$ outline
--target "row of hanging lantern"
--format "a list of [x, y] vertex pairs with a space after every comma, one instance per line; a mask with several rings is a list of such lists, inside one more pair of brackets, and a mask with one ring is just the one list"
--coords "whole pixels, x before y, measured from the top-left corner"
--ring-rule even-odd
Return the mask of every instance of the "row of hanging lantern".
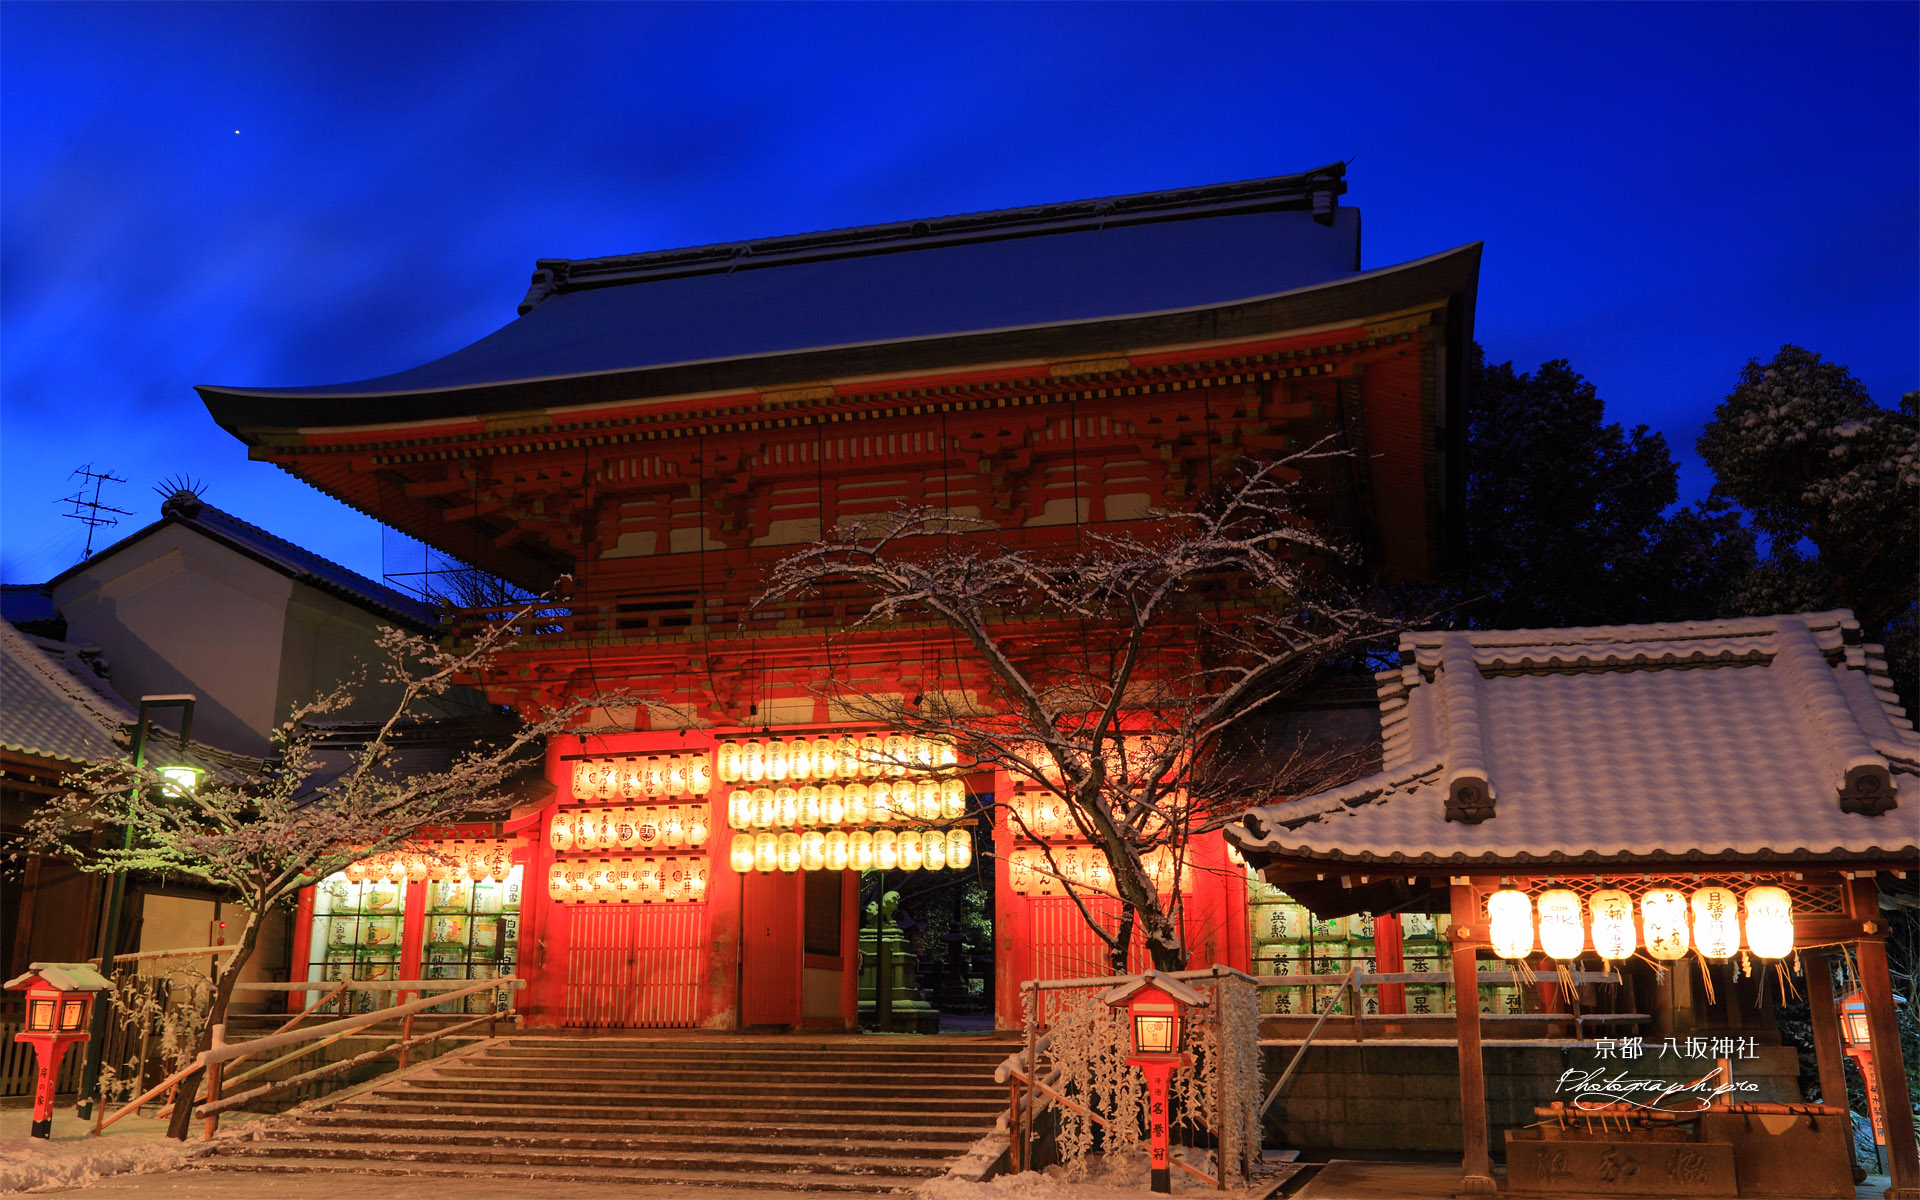
[[958, 820], [966, 814], [967, 793], [961, 779], [886, 782], [771, 787], [737, 788], [728, 793], [728, 825], [735, 829], [883, 824], [896, 821]]
[[463, 878], [476, 882], [506, 882], [513, 865], [512, 849], [507, 842], [450, 842], [436, 844], [431, 851], [413, 850], [393, 851], [368, 857], [348, 865], [343, 871], [349, 882], [362, 883], [373, 881], [414, 882]]
[[868, 733], [786, 738], [752, 739], [745, 742], [723, 742], [718, 749], [716, 770], [723, 783], [768, 783], [888, 778], [953, 768], [957, 760], [952, 746], [924, 738], [896, 733]]
[[682, 846], [696, 849], [705, 845], [710, 834], [707, 804], [633, 807], [587, 808], [560, 811], [554, 816], [549, 833], [550, 847], [559, 852], [621, 849], [626, 850], [676, 849]]
[[655, 798], [670, 796], [705, 796], [711, 788], [713, 773], [711, 757], [704, 752], [579, 760], [573, 765], [572, 790], [576, 800], [603, 800]]
[[734, 833], [730, 849], [730, 864], [735, 872], [877, 870], [923, 870], [966, 869], [974, 859], [971, 827], [945, 829], [929, 829], [833, 831]]
[[[1008, 825], [1014, 836], [1034, 841], [1049, 842], [1084, 839], [1084, 835], [1072, 817], [1069, 805], [1063, 797], [1051, 791], [1015, 788], [1007, 800], [1009, 812]], [[1159, 832], [1164, 823], [1156, 815], [1149, 815], [1141, 827], [1143, 833], [1153, 835]], [[1166, 798], [1177, 808], [1184, 802], [1178, 795], [1170, 795]]]
[[555, 901], [577, 903], [696, 903], [705, 901], [709, 870], [706, 858], [665, 857], [576, 859], [552, 863], [548, 875], [548, 896]]
[[[1655, 959], [1672, 961], [1683, 957], [1692, 945], [1705, 959], [1728, 960], [1741, 949], [1741, 898], [1731, 888], [1714, 885], [1697, 888], [1689, 896], [1672, 887], [1651, 887], [1639, 898], [1639, 925], [1648, 953]], [[1783, 887], [1765, 885], [1748, 888], [1744, 897], [1746, 949], [1762, 959], [1779, 959], [1791, 954], [1794, 944], [1791, 898]], [[1617, 961], [1632, 956], [1641, 940], [1635, 929], [1634, 901], [1625, 890], [1609, 889], [1595, 892], [1585, 904], [1594, 951], [1603, 959]], [[1539, 938], [1542, 951], [1551, 958], [1569, 961], [1582, 955], [1589, 941], [1578, 894], [1564, 888], [1544, 890], [1537, 900]], [[1489, 938], [1499, 958], [1520, 959], [1533, 952], [1536, 904], [1522, 891], [1505, 889], [1488, 897]]]
[[[1057, 896], [1066, 894], [1069, 884], [1074, 890], [1116, 894], [1110, 862], [1103, 851], [1093, 846], [1057, 846], [1051, 848], [1053, 867], [1049, 866], [1047, 852], [1039, 849], [1017, 848], [1008, 857], [1010, 887], [1016, 894], [1030, 896]], [[1157, 892], [1170, 895], [1174, 886], [1173, 856], [1169, 849], [1161, 846], [1142, 854], [1142, 865]], [[1190, 891], [1190, 877], [1183, 871], [1178, 882], [1181, 892]]]

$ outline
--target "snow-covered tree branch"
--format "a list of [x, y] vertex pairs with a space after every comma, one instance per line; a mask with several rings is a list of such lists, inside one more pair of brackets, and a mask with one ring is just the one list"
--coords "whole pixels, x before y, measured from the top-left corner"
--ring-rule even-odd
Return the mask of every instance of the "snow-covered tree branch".
[[[273, 754], [254, 771], [228, 771], [183, 793], [151, 768], [124, 761], [95, 763], [69, 780], [69, 791], [44, 805], [29, 825], [38, 846], [73, 858], [84, 870], [186, 876], [230, 893], [248, 915], [214, 982], [211, 1012], [197, 1052], [209, 1044], [212, 1026], [222, 1024], [240, 974], [253, 953], [265, 914], [324, 877], [370, 855], [406, 848], [434, 857], [430, 846], [413, 843], [424, 828], [496, 816], [511, 803], [503, 784], [540, 757], [548, 736], [578, 729], [594, 708], [638, 703], [630, 698], [594, 696], [507, 725], [504, 732], [439, 756], [440, 765], [422, 769], [418, 755], [404, 755], [427, 729], [433, 701], [482, 675], [544, 602], [543, 598], [455, 646], [391, 628], [380, 631], [377, 658], [359, 677], [295, 708], [273, 735]], [[367, 678], [394, 689], [399, 697], [385, 717], [344, 740], [330, 718], [350, 709]], [[171, 1135], [184, 1138], [192, 1105], [177, 1105]], [[126, 848], [99, 832], [130, 829]], [[183, 1082], [181, 1095], [192, 1095], [198, 1076]]]
[[[965, 536], [993, 526], [922, 506], [847, 525], [777, 564], [756, 607], [764, 608], [826, 589], [854, 589], [869, 605], [842, 633], [843, 638], [916, 624], [953, 641], [960, 678], [937, 680], [912, 697], [862, 695], [841, 677], [822, 686], [841, 712], [956, 746], [959, 772], [1003, 769], [1020, 788], [1058, 798], [1078, 835], [1103, 851], [1111, 867], [1110, 888], [1071, 879], [1037, 830], [1045, 873], [1055, 875], [1120, 963], [1136, 916], [1156, 968], [1185, 968], [1177, 879], [1193, 836], [1217, 829], [1249, 807], [1325, 782], [1342, 764], [1304, 749], [1252, 755], [1240, 749], [1248, 720], [1299, 686], [1329, 658], [1354, 651], [1392, 626], [1376, 608], [1350, 599], [1334, 582], [1347, 554], [1302, 515], [1295, 489], [1301, 467], [1336, 452], [1316, 446], [1268, 463], [1253, 463], [1190, 511], [1158, 512], [1141, 532], [1081, 532], [1072, 549], [1049, 553], [1010, 547], [993, 538]], [[1107, 891], [1124, 904], [1120, 929], [1107, 929], [1088, 911], [1087, 894]]]

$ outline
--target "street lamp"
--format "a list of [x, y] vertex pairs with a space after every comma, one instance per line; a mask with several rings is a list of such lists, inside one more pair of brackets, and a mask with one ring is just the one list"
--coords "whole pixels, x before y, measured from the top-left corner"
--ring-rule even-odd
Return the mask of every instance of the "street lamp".
[[[190, 743], [191, 723], [196, 697], [191, 694], [144, 695], [139, 700], [138, 720], [131, 747], [135, 770], [145, 767], [152, 711], [162, 708], [182, 709], [179, 745], [183, 755]], [[83, 1120], [90, 1118], [98, 1083], [102, 1048], [105, 1040], [108, 1004], [100, 1003], [93, 1005], [76, 1113]], [[111, 979], [118, 947], [118, 931], [125, 890], [125, 871], [117, 869], [111, 873], [98, 941], [100, 974]], [[187, 796], [197, 786], [200, 769], [180, 763], [160, 768], [168, 795]], [[134, 828], [127, 823], [121, 830], [120, 850], [131, 850]]]
[[1127, 1006], [1132, 1053], [1126, 1062], [1142, 1069], [1148, 1086], [1150, 1188], [1155, 1193], [1170, 1193], [1169, 1078], [1174, 1068], [1192, 1066], [1192, 1056], [1180, 1051], [1185, 1010], [1209, 1004], [1209, 997], [1169, 975], [1151, 969], [1104, 993], [1100, 999], [1111, 1007]]

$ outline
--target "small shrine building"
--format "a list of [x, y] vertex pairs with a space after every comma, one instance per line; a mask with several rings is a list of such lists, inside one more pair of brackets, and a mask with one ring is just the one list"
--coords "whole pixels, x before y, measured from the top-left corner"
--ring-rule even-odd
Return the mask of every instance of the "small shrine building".
[[[1607, 1010], [1623, 994], [1638, 994], [1645, 1023], [1604, 1027], [1604, 1034], [1707, 1034], [1755, 1027], [1749, 1015], [1785, 990], [1809, 1000], [1823, 1096], [1844, 1106], [1843, 1053], [1829, 959], [1845, 957], [1863, 995], [1893, 1185], [1889, 1197], [1920, 1197], [1910, 1092], [1899, 1049], [1880, 895], [1882, 887], [1906, 889], [1920, 851], [1920, 739], [1889, 684], [1880, 647], [1861, 643], [1859, 624], [1843, 611], [1669, 624], [1541, 630], [1413, 633], [1400, 639], [1400, 667], [1377, 676], [1384, 747], [1380, 771], [1338, 788], [1248, 812], [1228, 836], [1265, 878], [1322, 917], [1421, 911], [1451, 916], [1449, 959], [1454, 993], [1470, 997], [1489, 957], [1537, 971], [1546, 1007]], [[1739, 1174], [1739, 1195], [1851, 1195], [1844, 1110], [1720, 1104], [1696, 1142], [1650, 1124], [1644, 1107], [1579, 1105], [1545, 1079], [1535, 1100], [1576, 1142], [1507, 1137], [1508, 1185], [1530, 1194], [1605, 1194], [1619, 1186], [1629, 1159], [1650, 1173], [1631, 1194], [1734, 1194], [1713, 1172]], [[1493, 1193], [1486, 1089], [1480, 1006], [1460, 1003], [1450, 1021], [1458, 1040], [1464, 1193]], [[1619, 981], [1559, 991], [1556, 972], [1586, 964], [1619, 973]], [[1792, 1137], [1817, 1135], [1826, 1116], [1827, 1162], [1794, 1154]], [[1836, 1190], [1793, 1189], [1823, 1170]], [[1404, 1011], [1382, 986], [1382, 1010]]]
[[[842, 601], [752, 609], [769, 565], [848, 519], [922, 503], [992, 523], [978, 538], [1046, 553], [1090, 530], [1120, 532], [1196, 497], [1239, 459], [1334, 440], [1354, 452], [1313, 477], [1317, 521], [1352, 538], [1377, 579], [1431, 579], [1453, 551], [1463, 492], [1461, 403], [1480, 253], [1476, 244], [1388, 267], [1361, 270], [1359, 223], [1339, 164], [1300, 175], [605, 258], [540, 261], [517, 320], [459, 352], [383, 378], [305, 388], [200, 387], [209, 411], [249, 452], [445, 554], [535, 594], [573, 579], [485, 685], [493, 700], [530, 710], [572, 697], [624, 692], [688, 714], [676, 723], [647, 708], [611, 714], [621, 731], [555, 739], [547, 762], [554, 798], [497, 823], [445, 831], [444, 849], [464, 867], [437, 879], [419, 864], [379, 863], [311, 891], [299, 915], [294, 971], [318, 983], [341, 973], [516, 973], [530, 982], [518, 1005], [530, 1024], [549, 1027], [848, 1028], [856, 1017], [857, 872], [862, 866], [991, 871], [998, 1020], [1016, 1024], [1021, 981], [1105, 972], [1105, 950], [1068, 899], [1010, 871], [1017, 840], [1002, 815], [1010, 781], [986, 773], [950, 790], [847, 771], [849, 747], [888, 738], [820, 696], [823, 638], [850, 620]], [[909, 697], [933, 688], [986, 689], [943, 632], [903, 628], [864, 632], [846, 656], [861, 694]], [[1216, 833], [1196, 847], [1186, 934], [1197, 964], [1249, 965], [1244, 883]]]

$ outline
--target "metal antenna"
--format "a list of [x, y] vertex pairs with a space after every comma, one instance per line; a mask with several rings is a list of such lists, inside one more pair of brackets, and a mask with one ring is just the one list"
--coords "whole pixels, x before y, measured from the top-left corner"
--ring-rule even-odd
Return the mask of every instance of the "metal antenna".
[[[79, 477], [83, 480], [75, 494], [56, 502], [74, 505], [74, 511], [62, 514], [66, 518], [78, 520], [87, 526], [88, 532], [82, 560], [91, 556], [94, 533], [98, 528], [118, 525], [117, 517], [101, 515], [107, 513], [131, 516], [129, 511], [106, 505], [100, 501], [101, 488], [105, 482], [127, 482], [122, 478], [107, 472], [94, 472], [90, 462], [72, 473], [69, 478]], [[92, 497], [86, 497], [88, 481], [92, 483]]]

